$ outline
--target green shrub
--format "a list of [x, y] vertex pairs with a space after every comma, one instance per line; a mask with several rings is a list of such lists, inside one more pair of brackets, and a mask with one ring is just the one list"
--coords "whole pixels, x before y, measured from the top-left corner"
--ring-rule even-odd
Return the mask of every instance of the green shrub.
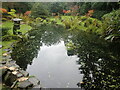
[[120, 9], [118, 10], [113, 11], [110, 13], [106, 14], [102, 17], [103, 23], [102, 27], [103, 25], [103, 31], [104, 29], [103, 34], [105, 37], [107, 41], [108, 39], [112, 41], [115, 40], [116, 37], [118, 40], [118, 37], [120, 41]]
[[2, 36], [8, 35], [9, 33], [10, 28], [4, 27], [2, 27]]
[[79, 17], [72, 17], [66, 18], [62, 21], [66, 28], [67, 29], [72, 30], [70, 31], [74, 30], [78, 30], [77, 31], [81, 30], [89, 32], [94, 32], [100, 34], [102, 33], [102, 22], [99, 20], [94, 18], [83, 16]]
[[108, 12], [106, 11], [100, 11], [96, 10], [93, 14], [92, 18], [93, 17], [96, 18], [101, 19], [102, 16]]

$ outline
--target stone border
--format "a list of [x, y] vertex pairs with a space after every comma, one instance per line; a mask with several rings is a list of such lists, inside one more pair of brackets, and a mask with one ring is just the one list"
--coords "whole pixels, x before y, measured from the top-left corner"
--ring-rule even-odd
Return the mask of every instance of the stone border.
[[0, 73], [0, 78], [2, 78], [2, 82], [7, 86], [11, 88], [25, 89], [34, 88], [41, 88], [40, 83], [40, 82], [37, 78], [33, 76], [29, 76], [29, 73], [21, 69], [16, 63], [16, 61], [12, 60], [8, 60], [10, 61], [1, 61], [0, 64], [0, 69], [1, 75]]

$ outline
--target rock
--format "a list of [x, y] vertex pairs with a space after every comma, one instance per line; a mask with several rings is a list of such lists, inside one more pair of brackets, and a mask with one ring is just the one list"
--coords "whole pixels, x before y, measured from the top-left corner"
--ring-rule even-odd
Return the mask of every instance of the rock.
[[8, 59], [12, 59], [10, 55], [6, 56], [4, 56], [3, 55], [2, 60], [4, 60], [8, 61]]
[[20, 67], [16, 64], [14, 63], [7, 63], [6, 66], [10, 68], [10, 67], [14, 67], [16, 69]]
[[35, 85], [37, 86], [34, 86], [32, 90], [36, 89], [35, 88], [40, 90], [41, 86], [39, 85]]
[[14, 81], [11, 87], [12, 88], [14, 88], [16, 85], [18, 81], [16, 79], [15, 83]]
[[18, 88], [23, 89], [28, 88], [33, 86], [33, 85], [30, 81], [26, 80], [27, 81], [19, 82], [18, 84]]
[[2, 47], [2, 45], [0, 45], [0, 50]]
[[7, 69], [9, 67], [5, 66], [1, 66], [3, 67], [0, 67], [0, 69]]
[[8, 49], [3, 49], [3, 51], [5, 51], [9, 52], [10, 51], [9, 47]]
[[4, 81], [4, 83], [8, 86], [12, 86], [13, 83], [17, 80], [17, 76], [13, 74], [12, 74], [9, 70], [5, 76]]
[[20, 82], [23, 81], [28, 80], [28, 77], [23, 77], [16, 79]]
[[23, 74], [25, 77], [29, 76], [29, 73], [23, 70], [18, 71]]
[[7, 62], [11, 63], [15, 63], [17, 62], [13, 60], [11, 60]]
[[12, 67], [7, 68], [11, 71], [14, 71], [16, 68], [12, 66]]
[[0, 64], [6, 64], [6, 61], [2, 61], [4, 60], [0, 61]]
[[4, 53], [3, 56], [8, 56], [8, 54], [6, 53]]
[[40, 82], [37, 78], [33, 77], [32, 77], [28, 79], [31, 83], [33, 83], [34, 86], [37, 85], [41, 84], [40, 83]]
[[13, 71], [12, 74], [17, 75], [18, 73], [18, 71]]
[[17, 78], [23, 77], [23, 74], [19, 73], [17, 73]]
[[0, 68], [3, 67], [3, 64], [0, 64]]
[[0, 77], [4, 77], [5, 76], [7, 72], [7, 68], [2, 68], [4, 69], [0, 69]]

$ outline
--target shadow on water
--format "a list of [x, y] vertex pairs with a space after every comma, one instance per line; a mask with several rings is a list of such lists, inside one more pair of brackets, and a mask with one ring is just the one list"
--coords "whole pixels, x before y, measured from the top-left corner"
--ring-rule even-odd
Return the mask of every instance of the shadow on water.
[[[38, 52], [43, 45], [43, 43], [47, 46], [49, 46], [57, 44], [61, 42], [62, 41], [64, 41], [67, 51], [68, 56], [76, 55], [80, 58], [79, 59], [77, 62], [77, 64], [81, 66], [79, 68], [80, 74], [83, 74], [82, 83], [81, 81], [80, 86], [86, 89], [98, 88], [99, 89], [111, 89], [116, 88], [116, 89], [120, 87], [120, 68], [119, 70], [120, 64], [120, 51], [119, 53], [120, 48], [120, 44], [118, 43], [108, 43], [106, 42], [98, 36], [93, 33], [87, 33], [82, 31], [78, 32], [76, 32], [68, 33], [63, 27], [54, 25], [49, 25], [47, 26], [42, 26], [38, 29], [36, 29], [30, 32], [29, 33], [30, 38], [26, 41], [22, 41], [16, 44], [16, 45], [13, 50], [12, 57], [15, 61], [16, 60], [18, 65], [20, 65], [20, 67], [26, 70], [28, 65], [31, 65], [33, 61], [34, 58], [38, 56], [39, 53]], [[76, 81], [75, 85], [77, 83]]]

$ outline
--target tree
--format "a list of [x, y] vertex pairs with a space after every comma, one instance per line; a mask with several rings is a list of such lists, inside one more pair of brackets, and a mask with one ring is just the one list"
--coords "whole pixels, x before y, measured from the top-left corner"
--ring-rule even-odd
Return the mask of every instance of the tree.
[[2, 7], [8, 10], [9, 12], [11, 9], [15, 9], [16, 11], [16, 13], [25, 13], [27, 11], [31, 10], [31, 8], [34, 3], [28, 2], [3, 2], [2, 5]]
[[101, 19], [102, 16], [107, 13], [111, 12], [113, 10], [119, 9], [119, 3], [117, 2], [76, 2], [78, 3], [74, 3], [74, 4], [79, 6], [80, 7], [79, 11], [81, 15], [85, 15], [89, 10], [93, 10], [96, 12], [93, 13], [93, 17], [96, 18]]
[[40, 3], [42, 2], [38, 3], [38, 2], [34, 4], [32, 9], [31, 10], [31, 15], [34, 19], [35, 18], [39, 17], [45, 19], [48, 15], [49, 17], [49, 11], [46, 4], [44, 3]]

